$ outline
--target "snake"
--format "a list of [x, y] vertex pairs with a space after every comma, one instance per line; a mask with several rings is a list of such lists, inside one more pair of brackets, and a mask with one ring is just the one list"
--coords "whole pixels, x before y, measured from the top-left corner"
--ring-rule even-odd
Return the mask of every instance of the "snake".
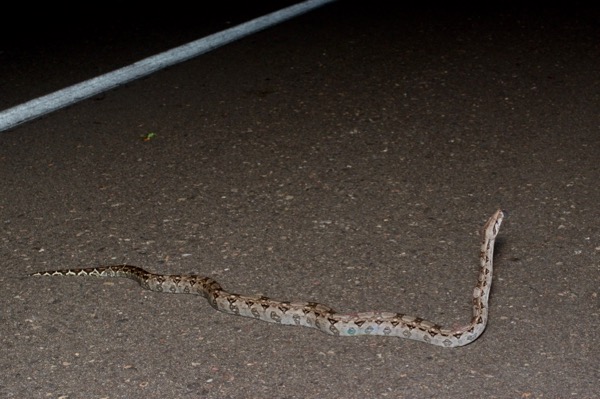
[[473, 342], [484, 332], [488, 319], [488, 303], [492, 283], [494, 243], [505, 214], [503, 210], [497, 210], [489, 219], [483, 228], [478, 279], [472, 296], [472, 316], [469, 323], [450, 328], [418, 317], [405, 314], [383, 311], [374, 311], [342, 314], [323, 304], [315, 302], [281, 301], [260, 295], [250, 296], [228, 292], [216, 281], [209, 277], [194, 275], [173, 275], [155, 274], [136, 266], [120, 265], [43, 271], [29, 274], [29, 276], [73, 276], [118, 277], [132, 279], [146, 290], [177, 294], [193, 294], [203, 296], [213, 308], [224, 313], [285, 325], [310, 327], [333, 336], [357, 336], [366, 335], [399, 337], [450, 348], [463, 346]]

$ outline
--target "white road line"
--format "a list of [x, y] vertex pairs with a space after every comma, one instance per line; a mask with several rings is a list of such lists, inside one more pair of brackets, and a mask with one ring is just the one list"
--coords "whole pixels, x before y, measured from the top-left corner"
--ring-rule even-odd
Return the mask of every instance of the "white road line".
[[70, 105], [152, 73], [164, 68], [187, 60], [269, 27], [305, 13], [336, 0], [308, 0], [254, 19], [236, 26], [147, 58], [130, 65], [29, 101], [19, 105], [0, 112], [0, 132], [46, 114]]

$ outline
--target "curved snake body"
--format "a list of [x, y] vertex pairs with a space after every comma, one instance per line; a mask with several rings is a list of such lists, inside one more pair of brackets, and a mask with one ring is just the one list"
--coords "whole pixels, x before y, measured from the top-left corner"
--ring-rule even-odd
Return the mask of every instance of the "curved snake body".
[[315, 328], [329, 335], [342, 336], [375, 335], [392, 336], [414, 340], [445, 347], [456, 347], [468, 344], [477, 339], [485, 329], [488, 318], [488, 302], [492, 281], [494, 243], [504, 216], [503, 211], [497, 210], [484, 225], [480, 257], [480, 270], [477, 283], [474, 289], [472, 303], [473, 314], [470, 322], [466, 325], [456, 328], [447, 328], [418, 317], [392, 312], [364, 312], [352, 314], [341, 314], [326, 305], [314, 302], [296, 302], [275, 300], [264, 296], [248, 296], [227, 292], [213, 278], [191, 275], [163, 275], [150, 273], [139, 267], [124, 265], [58, 270], [33, 273], [32, 276], [76, 276], [121, 277], [136, 280], [144, 289], [160, 292], [202, 295], [216, 310], [229, 314], [247, 317], [280, 324]]

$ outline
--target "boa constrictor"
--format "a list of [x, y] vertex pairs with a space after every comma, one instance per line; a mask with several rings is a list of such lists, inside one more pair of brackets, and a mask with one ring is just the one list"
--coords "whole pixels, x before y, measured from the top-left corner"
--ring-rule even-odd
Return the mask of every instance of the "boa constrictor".
[[124, 265], [44, 271], [31, 274], [31, 276], [76, 276], [121, 277], [135, 280], [145, 289], [158, 292], [194, 294], [202, 296], [217, 310], [225, 313], [252, 318], [274, 323], [315, 328], [329, 335], [342, 336], [374, 335], [391, 336], [415, 340], [444, 347], [459, 347], [470, 343], [477, 339], [485, 329], [488, 318], [488, 302], [492, 281], [494, 243], [505, 213], [499, 209], [492, 215], [484, 226], [480, 257], [480, 270], [477, 283], [474, 289], [472, 303], [473, 314], [470, 322], [460, 327], [447, 328], [415, 316], [389, 312], [363, 312], [351, 314], [339, 314], [328, 306], [314, 302], [296, 302], [275, 300], [264, 296], [248, 296], [227, 292], [213, 278], [191, 275], [163, 275], [150, 273], [139, 267]]

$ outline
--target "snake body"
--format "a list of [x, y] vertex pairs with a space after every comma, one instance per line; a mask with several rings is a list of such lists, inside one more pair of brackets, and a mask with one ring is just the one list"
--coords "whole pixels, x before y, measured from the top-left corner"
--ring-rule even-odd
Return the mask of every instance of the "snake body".
[[492, 281], [494, 243], [504, 216], [503, 210], [498, 210], [492, 215], [484, 226], [480, 257], [480, 270], [477, 283], [473, 292], [471, 321], [467, 324], [457, 328], [447, 328], [419, 317], [399, 313], [385, 312], [363, 312], [351, 314], [341, 314], [326, 305], [314, 302], [303, 302], [281, 301], [262, 296], [246, 296], [225, 291], [219, 283], [211, 278], [193, 275], [168, 275], [154, 274], [136, 266], [124, 265], [44, 271], [31, 274], [31, 276], [75, 276], [120, 277], [136, 280], [143, 288], [151, 291], [181, 294], [193, 294], [205, 297], [212, 307], [224, 313], [257, 319], [273, 323], [314, 328], [330, 335], [341, 336], [375, 335], [392, 336], [414, 340], [445, 347], [458, 347], [471, 343], [481, 335], [486, 327], [488, 316], [488, 302]]

